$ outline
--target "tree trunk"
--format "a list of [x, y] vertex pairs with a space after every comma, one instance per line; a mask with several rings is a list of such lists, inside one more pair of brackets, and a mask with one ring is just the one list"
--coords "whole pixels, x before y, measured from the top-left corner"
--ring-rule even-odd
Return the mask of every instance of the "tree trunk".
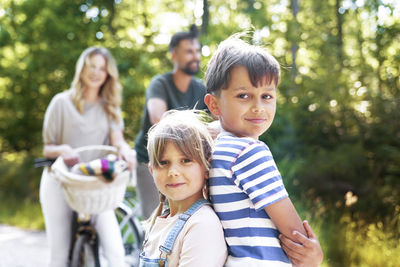
[[203, 11], [202, 20], [201, 33], [203, 36], [207, 36], [208, 31], [209, 17], [209, 4], [207, 0], [203, 0]]
[[336, 7], [337, 25], [337, 53], [340, 65], [343, 66], [343, 55], [342, 51], [343, 41], [343, 18], [342, 14], [339, 13], [339, 9], [341, 5], [341, 0], [336, 0]]
[[295, 37], [293, 36], [298, 34], [298, 27], [297, 16], [299, 8], [298, 4], [298, 0], [292, 0], [291, 5], [294, 23], [294, 27], [292, 39], [292, 44], [291, 48], [292, 56], [292, 73], [291, 77], [292, 83], [292, 90], [295, 91], [296, 87], [295, 79], [297, 75], [296, 57], [297, 55], [298, 45]]

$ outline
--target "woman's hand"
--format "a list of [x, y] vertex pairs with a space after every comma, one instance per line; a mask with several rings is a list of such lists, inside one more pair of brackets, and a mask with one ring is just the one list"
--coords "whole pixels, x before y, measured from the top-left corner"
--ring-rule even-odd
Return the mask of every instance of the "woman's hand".
[[69, 145], [65, 144], [60, 145], [50, 144], [45, 144], [43, 152], [44, 157], [51, 159], [55, 159], [60, 156], [62, 157], [64, 161], [67, 166], [72, 166], [80, 162], [79, 154], [75, 152]]
[[124, 145], [120, 147], [119, 152], [120, 155], [122, 159], [126, 161], [128, 165], [128, 167], [131, 172], [135, 170], [137, 163], [136, 156], [136, 152], [133, 148], [132, 150], [128, 145]]
[[134, 171], [136, 167], [137, 163], [136, 158], [136, 151], [130, 147], [124, 139], [122, 131], [116, 130], [111, 132], [110, 136], [111, 144], [117, 148], [118, 148], [118, 153], [121, 157], [121, 158], [127, 162], [130, 172]]
[[294, 235], [301, 244], [294, 242], [282, 234], [279, 236], [283, 250], [284, 250], [294, 266], [313, 266], [311, 267], [317, 266], [322, 263], [323, 257], [323, 253], [321, 247], [317, 238], [307, 221], [303, 221], [303, 225], [307, 233], [308, 237], [296, 231], [295, 230]]
[[60, 155], [63, 159], [66, 165], [68, 166], [72, 166], [80, 162], [80, 159], [78, 153], [73, 150], [69, 145], [63, 145], [61, 155]]

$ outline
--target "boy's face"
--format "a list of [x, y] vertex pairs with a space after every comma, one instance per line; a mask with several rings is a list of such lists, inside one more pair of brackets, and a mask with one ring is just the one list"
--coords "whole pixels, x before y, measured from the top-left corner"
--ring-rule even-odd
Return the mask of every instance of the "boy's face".
[[264, 84], [254, 87], [251, 83], [247, 69], [241, 65], [231, 70], [231, 79], [228, 88], [221, 90], [220, 96], [216, 96], [208, 94], [205, 99], [206, 104], [213, 115], [218, 116], [222, 127], [227, 131], [232, 133], [239, 137], [251, 137], [256, 139], [269, 128], [273, 121], [276, 109], [276, 87], [274, 83]]

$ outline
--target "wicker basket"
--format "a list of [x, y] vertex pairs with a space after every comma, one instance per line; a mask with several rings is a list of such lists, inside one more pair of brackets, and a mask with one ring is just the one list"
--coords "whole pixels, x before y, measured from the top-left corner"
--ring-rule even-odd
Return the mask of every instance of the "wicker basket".
[[[115, 209], [123, 199], [129, 178], [129, 171], [125, 171], [117, 175], [112, 182], [105, 182], [100, 177], [83, 175], [79, 174], [71, 173], [60, 156], [51, 167], [56, 177], [61, 183], [67, 202], [72, 209], [79, 213], [88, 214], [97, 214], [110, 209]], [[109, 146], [86, 146], [75, 149], [75, 151], [79, 154], [81, 161], [86, 162], [103, 157], [108, 154], [116, 154], [117, 150], [113, 147]]]

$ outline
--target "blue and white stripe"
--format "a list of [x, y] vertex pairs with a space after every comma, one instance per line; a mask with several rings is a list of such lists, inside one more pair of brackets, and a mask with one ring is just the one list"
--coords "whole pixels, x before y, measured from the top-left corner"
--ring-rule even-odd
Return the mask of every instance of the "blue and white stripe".
[[290, 262], [280, 246], [278, 237], [279, 233], [274, 224], [265, 211], [265, 207], [288, 196], [283, 184], [282, 179], [269, 149], [263, 142], [250, 138], [239, 138], [225, 132], [218, 137], [212, 158], [209, 182], [210, 188], [210, 198], [217, 214], [221, 221], [228, 246], [229, 257], [225, 266], [291, 266]]

